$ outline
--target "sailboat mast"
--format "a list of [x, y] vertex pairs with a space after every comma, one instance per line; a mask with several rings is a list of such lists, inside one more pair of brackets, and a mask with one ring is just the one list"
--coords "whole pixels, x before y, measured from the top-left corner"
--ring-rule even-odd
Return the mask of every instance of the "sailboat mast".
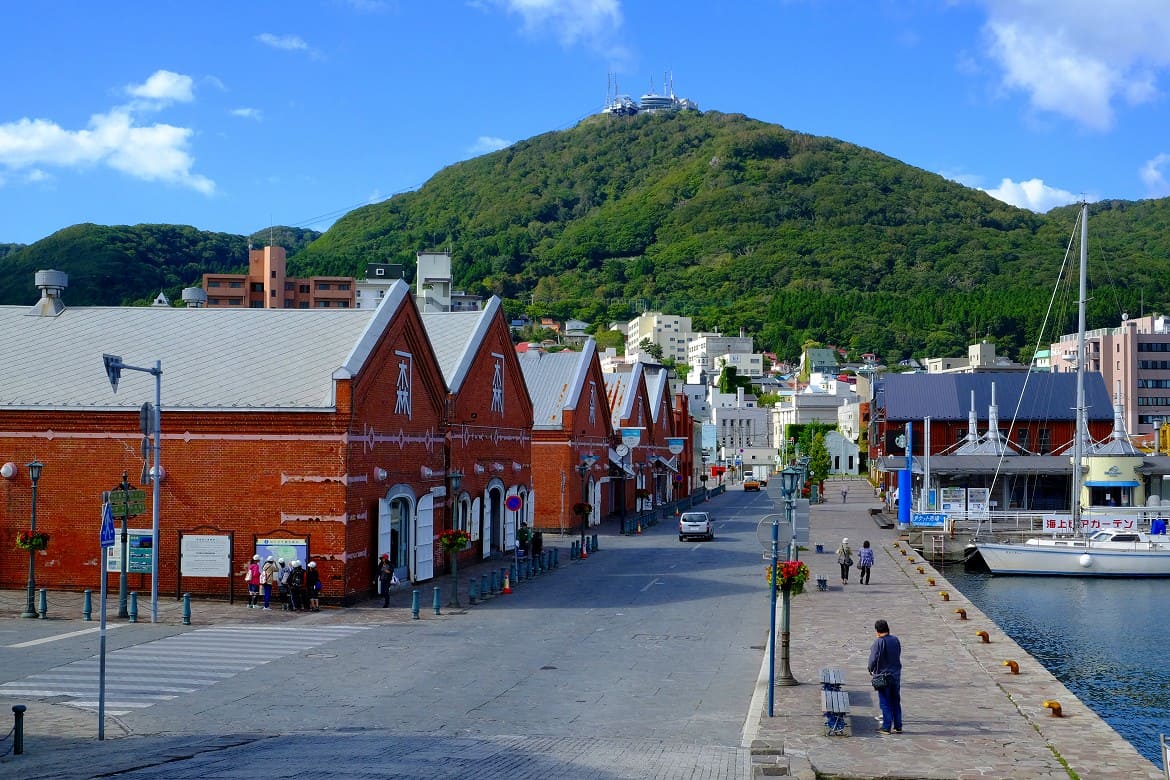
[[1084, 379], [1086, 358], [1085, 338], [1086, 330], [1087, 270], [1087, 201], [1082, 204], [1081, 217], [1078, 300], [1077, 376], [1076, 387], [1076, 420], [1073, 459], [1072, 492], [1071, 508], [1075, 534], [1081, 532], [1082, 463], [1087, 435], [1087, 425], [1085, 409]]

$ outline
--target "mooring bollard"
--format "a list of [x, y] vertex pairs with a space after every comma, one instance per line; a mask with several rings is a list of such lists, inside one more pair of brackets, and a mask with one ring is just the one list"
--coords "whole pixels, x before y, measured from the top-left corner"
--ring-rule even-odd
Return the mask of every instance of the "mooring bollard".
[[478, 593], [477, 584], [477, 580], [474, 576], [469, 579], [469, 603], [473, 605], [477, 603]]
[[183, 593], [182, 625], [191, 625], [191, 597], [190, 593]]
[[39, 619], [46, 619], [47, 615], [47, 589], [41, 588], [39, 591]]
[[420, 618], [420, 597], [418, 589], [412, 589], [412, 618], [416, 620]]
[[91, 621], [92, 617], [92, 590], [87, 589], [84, 591], [83, 608], [83, 617], [85, 621]]
[[129, 602], [128, 617], [130, 623], [138, 623], [137, 592], [129, 592]]
[[441, 615], [441, 597], [440, 586], [434, 586], [433, 591], [433, 611], [435, 615]]
[[27, 709], [25, 705], [13, 705], [12, 710], [14, 714], [13, 743], [13, 755], [19, 755], [23, 754], [23, 723], [24, 713]]

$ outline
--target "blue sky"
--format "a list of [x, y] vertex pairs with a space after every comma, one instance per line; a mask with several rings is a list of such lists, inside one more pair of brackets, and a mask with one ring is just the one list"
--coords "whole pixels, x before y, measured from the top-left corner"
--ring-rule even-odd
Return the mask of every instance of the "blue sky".
[[274, 223], [324, 230], [347, 210], [418, 187], [443, 167], [539, 134], [567, 128], [603, 107], [610, 73], [632, 97], [664, 89], [664, 72], [672, 72], [674, 91], [708, 109], [745, 115], [791, 129], [850, 141], [1038, 211], [1082, 198], [1135, 199], [1170, 196], [1170, 3], [1160, 0], [747, 0], [729, 3], [645, 0], [221, 0], [100, 3], [83, 0], [10, 1], [0, 6], [6, 48], [0, 68], [0, 242], [30, 243], [71, 224], [177, 223], [243, 235]]

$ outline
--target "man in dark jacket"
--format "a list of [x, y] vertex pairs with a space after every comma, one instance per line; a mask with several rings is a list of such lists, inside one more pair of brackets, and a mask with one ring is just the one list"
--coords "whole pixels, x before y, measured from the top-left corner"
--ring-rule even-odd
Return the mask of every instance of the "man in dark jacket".
[[868, 671], [874, 678], [874, 686], [877, 691], [882, 715], [882, 723], [878, 734], [902, 734], [902, 712], [900, 699], [901, 651], [900, 640], [891, 634], [886, 619], [877, 619], [874, 626], [877, 637], [871, 647], [868, 662]]

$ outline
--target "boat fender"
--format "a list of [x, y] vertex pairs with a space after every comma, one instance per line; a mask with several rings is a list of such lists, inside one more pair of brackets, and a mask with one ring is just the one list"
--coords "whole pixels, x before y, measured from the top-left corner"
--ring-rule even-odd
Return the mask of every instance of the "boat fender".
[[1079, 563], [1082, 568], [1090, 568], [1093, 562], [1092, 556], [1086, 553], [1087, 554], [1082, 554], [1079, 558]]

